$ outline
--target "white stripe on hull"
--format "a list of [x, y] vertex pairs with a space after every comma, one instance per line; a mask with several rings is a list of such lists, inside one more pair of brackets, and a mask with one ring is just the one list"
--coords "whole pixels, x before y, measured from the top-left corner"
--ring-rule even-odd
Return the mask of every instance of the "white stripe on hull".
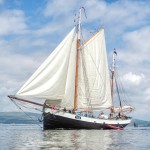
[[76, 118], [76, 115], [71, 113], [59, 111], [50, 109], [46, 109], [45, 112], [45, 113], [49, 113], [54, 114], [54, 115], [63, 117], [71, 119], [78, 120], [91, 123], [106, 124], [110, 125], [109, 124], [113, 125], [120, 124], [118, 125], [125, 124], [129, 124], [131, 122], [131, 118], [125, 119], [106, 119], [92, 118], [83, 116], [82, 115], [80, 120], [77, 116]]

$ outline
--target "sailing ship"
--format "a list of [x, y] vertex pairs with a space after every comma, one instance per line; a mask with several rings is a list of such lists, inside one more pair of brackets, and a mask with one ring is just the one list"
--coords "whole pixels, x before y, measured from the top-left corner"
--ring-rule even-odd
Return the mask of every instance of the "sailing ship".
[[[80, 8], [78, 18], [78, 23], [50, 55], [41, 65], [29, 79], [21, 88], [15, 96], [9, 95], [8, 97], [12, 100], [17, 100], [41, 106], [43, 107], [43, 125], [44, 129], [122, 129], [131, 122], [132, 117], [126, 116], [126, 112], [130, 112], [134, 109], [129, 104], [123, 104], [118, 93], [119, 98], [120, 102], [118, 107], [114, 105], [114, 86], [116, 82], [115, 70], [116, 70], [115, 64], [116, 52], [114, 49], [113, 55], [113, 59], [112, 66], [110, 71], [108, 67], [105, 39], [104, 29], [102, 28], [89, 38], [85, 41], [82, 41], [81, 36], [81, 16], [82, 8]], [[41, 99], [45, 99], [45, 103], [43, 104], [24, 99], [24, 97], [36, 98]]]

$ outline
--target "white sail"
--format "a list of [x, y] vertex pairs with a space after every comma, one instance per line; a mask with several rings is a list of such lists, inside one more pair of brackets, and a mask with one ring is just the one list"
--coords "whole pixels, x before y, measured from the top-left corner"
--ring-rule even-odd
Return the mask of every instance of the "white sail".
[[[74, 97], [74, 89], [71, 87], [74, 87], [74, 73], [75, 67], [73, 67], [75, 63], [76, 51], [76, 45], [77, 37], [75, 31], [75, 29], [73, 29], [58, 46], [52, 53], [42, 64], [30, 78], [21, 88], [17, 93], [17, 95], [30, 97], [39, 98], [58, 100], [63, 99], [66, 97], [72, 100], [73, 100], [72, 97]], [[68, 92], [71, 95], [67, 96]]]
[[97, 109], [102, 107], [106, 108], [112, 106], [111, 94], [110, 83], [109, 73], [107, 59], [106, 49], [105, 40], [104, 29], [102, 29], [97, 33], [85, 43], [82, 47], [80, 51], [79, 64], [79, 87], [78, 104], [78, 108], [84, 108], [88, 106], [88, 105], [92, 107], [93, 109]]
[[[77, 36], [74, 28], [43, 63], [17, 93], [17, 95], [38, 98], [44, 98], [50, 100], [61, 100], [61, 107], [73, 108], [74, 104], [75, 79], [76, 65]], [[78, 104], [78, 108], [85, 108], [90, 105], [94, 110], [101, 107], [108, 107], [112, 106], [110, 84], [108, 67], [105, 42], [104, 30], [102, 29], [96, 34], [81, 47], [79, 53], [79, 69], [78, 98], [77, 102]]]
[[128, 105], [123, 105], [125, 106], [117, 107], [113, 107], [113, 111], [114, 113], [123, 112], [130, 112], [134, 110], [134, 108], [132, 106]]

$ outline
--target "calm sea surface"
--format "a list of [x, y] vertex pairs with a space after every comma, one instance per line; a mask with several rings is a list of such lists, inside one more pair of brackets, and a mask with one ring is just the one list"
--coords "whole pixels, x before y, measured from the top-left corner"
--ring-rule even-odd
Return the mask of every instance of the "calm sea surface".
[[22, 124], [23, 125], [15, 124], [0, 124], [0, 150], [46, 150], [50, 149], [55, 150], [150, 150], [150, 129], [149, 127], [145, 127], [141, 128], [142, 127], [135, 128], [129, 127], [122, 131], [108, 130], [51, 130], [43, 131], [38, 125]]

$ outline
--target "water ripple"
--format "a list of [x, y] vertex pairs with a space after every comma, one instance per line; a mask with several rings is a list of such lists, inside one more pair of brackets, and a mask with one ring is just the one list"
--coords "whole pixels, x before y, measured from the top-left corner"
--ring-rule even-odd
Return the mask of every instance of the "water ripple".
[[126, 128], [126, 129], [122, 131], [108, 130], [48, 130], [44, 131], [36, 125], [30, 125], [0, 124], [0, 150], [49, 150], [47, 149], [56, 150], [149, 150], [150, 144], [150, 128]]

